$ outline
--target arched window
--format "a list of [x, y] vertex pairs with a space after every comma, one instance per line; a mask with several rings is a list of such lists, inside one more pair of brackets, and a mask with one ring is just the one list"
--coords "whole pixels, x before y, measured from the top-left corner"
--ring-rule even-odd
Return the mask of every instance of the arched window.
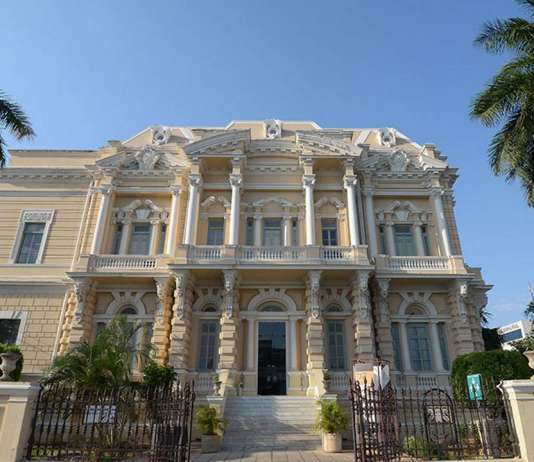
[[127, 306], [121, 309], [120, 312], [121, 315], [127, 315], [125, 316], [132, 315], [137, 315], [137, 311], [136, 308], [130, 305], [127, 305]]
[[262, 306], [259, 311], [264, 312], [281, 312], [286, 311], [280, 305], [272, 304], [267, 304], [263, 306]]

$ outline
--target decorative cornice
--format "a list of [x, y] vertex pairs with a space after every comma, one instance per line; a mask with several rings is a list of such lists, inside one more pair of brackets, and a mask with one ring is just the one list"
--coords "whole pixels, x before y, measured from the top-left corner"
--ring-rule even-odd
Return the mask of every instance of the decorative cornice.
[[218, 148], [225, 148], [231, 146], [236, 146], [242, 143], [246, 143], [250, 142], [250, 130], [246, 129], [247, 130], [229, 130], [229, 131], [209, 136], [198, 141], [193, 142], [187, 145], [183, 149], [188, 156], [201, 155]]

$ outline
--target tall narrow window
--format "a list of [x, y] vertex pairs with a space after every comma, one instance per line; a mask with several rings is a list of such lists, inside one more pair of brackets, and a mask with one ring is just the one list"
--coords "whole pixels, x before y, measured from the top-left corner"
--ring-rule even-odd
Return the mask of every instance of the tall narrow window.
[[165, 250], [165, 244], [167, 232], [167, 226], [164, 222], [161, 225], [160, 235], [160, 239], [158, 245], [158, 254], [163, 254]]
[[380, 225], [379, 228], [380, 243], [381, 247], [382, 254], [386, 254], [388, 253], [387, 251], [385, 237], [385, 229], [384, 225]]
[[395, 238], [396, 254], [399, 256], [411, 256], [416, 255], [415, 245], [411, 227], [412, 226], [403, 224], [394, 226]]
[[421, 231], [422, 231], [423, 247], [425, 255], [431, 255], [430, 248], [430, 243], [429, 239], [427, 226], [422, 226]]
[[198, 369], [201, 371], [212, 371], [216, 369], [216, 355], [218, 339], [218, 321], [214, 320], [200, 320], [200, 343], [198, 365]]
[[208, 218], [208, 230], [207, 245], [224, 245], [224, 218]]
[[297, 219], [292, 219], [291, 222], [291, 241], [293, 246], [297, 246], [299, 245], [298, 232], [298, 223]]
[[16, 261], [16, 263], [27, 264], [32, 264], [36, 263], [40, 252], [45, 225], [45, 223], [25, 223], [19, 251]]
[[133, 224], [129, 247], [129, 254], [134, 255], [148, 255], [150, 246], [151, 230], [151, 224]]
[[248, 217], [246, 223], [246, 245], [251, 246], [255, 245], [254, 244], [254, 220], [252, 217]]
[[411, 365], [414, 371], [432, 371], [431, 350], [431, 346], [429, 336], [428, 324], [422, 323], [407, 323], [407, 330]]
[[322, 246], [338, 246], [338, 238], [337, 219], [333, 218], [321, 218], [322, 236]]
[[15, 344], [17, 340], [18, 335], [21, 323], [21, 319], [0, 319], [0, 343], [7, 344]]
[[395, 367], [399, 372], [404, 370], [403, 366], [401, 348], [400, 338], [399, 323], [392, 323], [391, 327], [394, 358]]
[[277, 218], [268, 218], [264, 220], [263, 246], [270, 246], [277, 247], [282, 245], [282, 238], [281, 219]]
[[328, 361], [327, 365], [329, 370], [346, 370], [345, 350], [344, 321], [340, 320], [329, 320], [326, 322], [327, 332], [327, 345]]
[[113, 238], [111, 253], [115, 255], [119, 254], [120, 248], [120, 244], [122, 236], [123, 228], [123, 224], [121, 223], [117, 223], [116, 229]]
[[447, 336], [446, 327], [445, 323], [438, 323], [437, 327], [438, 329], [438, 333], [441, 352], [443, 365], [444, 369], [449, 370], [450, 368], [450, 361]]

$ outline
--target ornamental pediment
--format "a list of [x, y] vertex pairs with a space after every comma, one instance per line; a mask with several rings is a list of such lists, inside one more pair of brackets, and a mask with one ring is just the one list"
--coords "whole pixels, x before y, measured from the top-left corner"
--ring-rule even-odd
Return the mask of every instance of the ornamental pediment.
[[104, 169], [117, 169], [125, 171], [140, 172], [149, 172], [157, 170], [164, 170], [181, 165], [176, 157], [169, 153], [158, 149], [152, 146], [146, 146], [138, 150], [125, 151], [100, 160], [96, 162], [97, 167]]
[[423, 171], [434, 168], [443, 169], [448, 166], [444, 161], [427, 156], [412, 151], [400, 149], [395, 149], [390, 152], [382, 152], [371, 155], [366, 159], [361, 161], [359, 165], [360, 168], [370, 169], [381, 172], [390, 172], [393, 174], [400, 174], [408, 172], [414, 172]]

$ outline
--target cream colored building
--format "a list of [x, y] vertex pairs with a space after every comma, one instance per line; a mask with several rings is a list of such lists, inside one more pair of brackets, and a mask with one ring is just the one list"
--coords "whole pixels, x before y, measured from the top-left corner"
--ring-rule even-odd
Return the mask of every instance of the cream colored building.
[[171, 364], [182, 376], [195, 377], [200, 394], [211, 390], [211, 378], [217, 370], [225, 394], [307, 394], [314, 397], [324, 392], [323, 371], [329, 370], [331, 392], [344, 388], [352, 363], [380, 358], [391, 364], [395, 382], [426, 386], [446, 382], [452, 360], [458, 355], [483, 349], [479, 312], [486, 302], [487, 287], [478, 270], [464, 264], [453, 208], [453, 186], [458, 174], [433, 145], [419, 145], [395, 129], [323, 129], [313, 122], [268, 121], [234, 121], [226, 127], [149, 127], [126, 141], [112, 141], [97, 150], [13, 150], [11, 165], [0, 173], [0, 341], [17, 341], [25, 355], [25, 374], [41, 374], [55, 356], [84, 340], [91, 340], [105, 323], [121, 312], [145, 325], [137, 340], [140, 349], [150, 342], [157, 360]]

